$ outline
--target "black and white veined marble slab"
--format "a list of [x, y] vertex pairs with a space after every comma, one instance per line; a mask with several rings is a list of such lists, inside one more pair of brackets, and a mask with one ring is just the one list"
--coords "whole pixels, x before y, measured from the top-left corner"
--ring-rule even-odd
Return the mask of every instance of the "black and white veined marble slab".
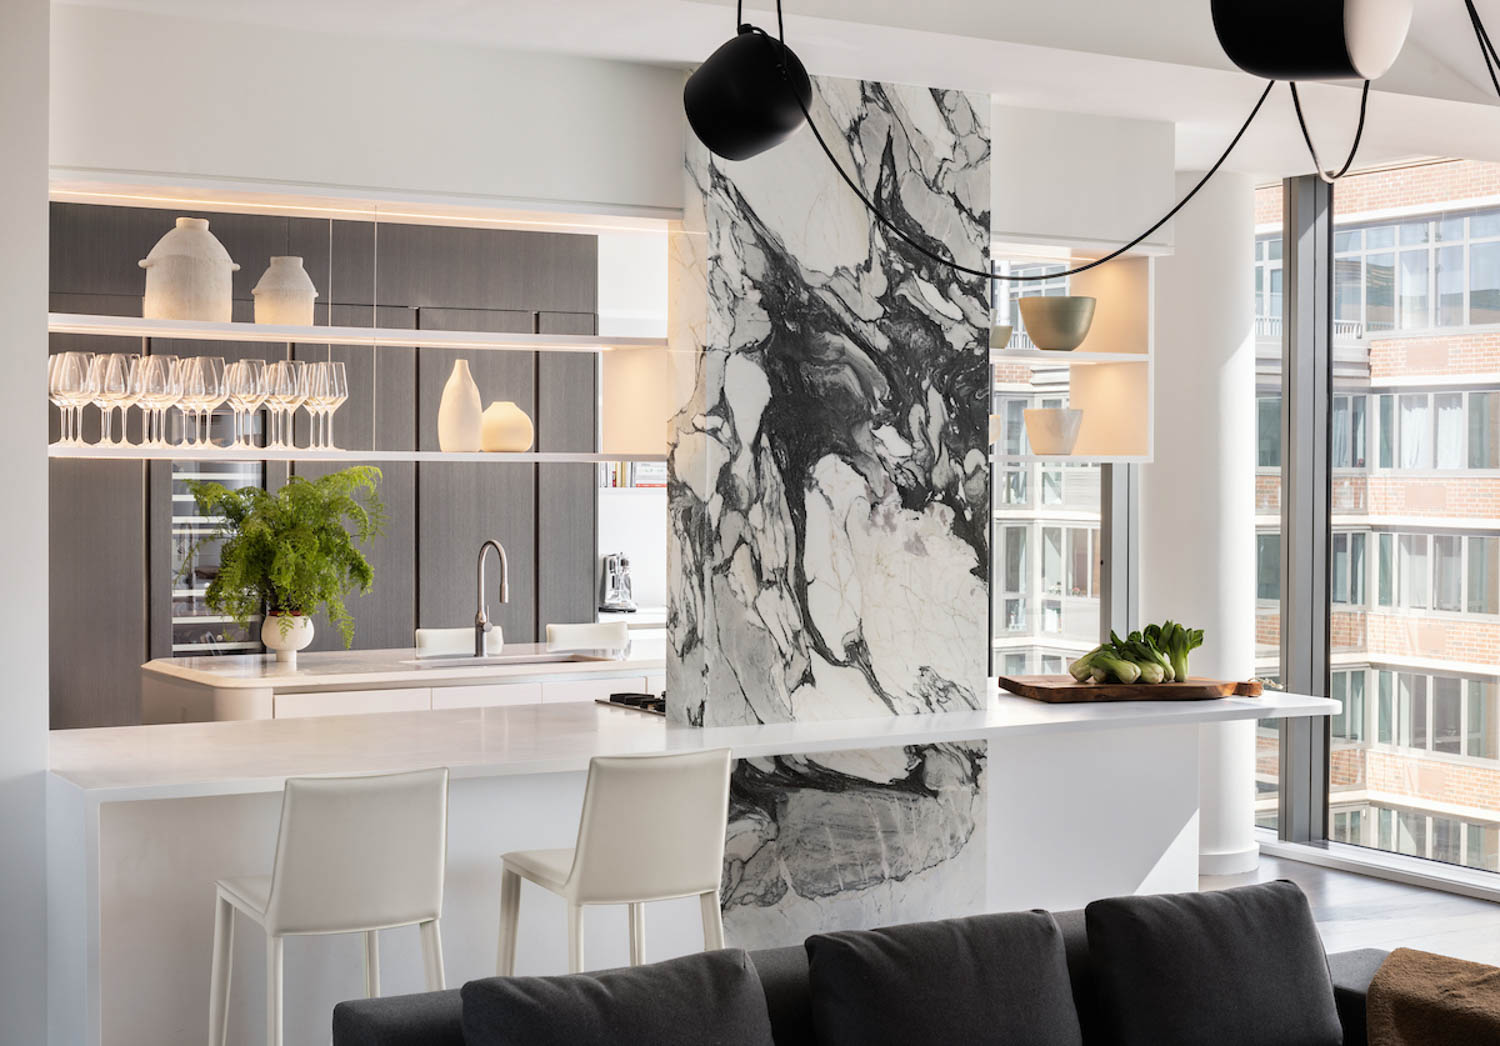
[[[671, 238], [670, 337], [680, 408], [671, 425], [667, 710], [673, 720], [707, 726], [914, 714], [982, 707], [989, 646], [988, 280], [955, 272], [924, 257], [874, 222], [804, 130], [768, 154], [740, 163], [715, 158], [688, 135], [684, 227]], [[726, 869], [726, 919], [736, 942], [750, 946], [795, 941], [813, 930], [974, 911], [984, 904], [984, 744], [931, 745], [737, 763]], [[989, 99], [955, 91], [823, 78], [815, 80], [813, 115], [845, 167], [903, 230], [964, 265], [987, 269], [990, 198]]]

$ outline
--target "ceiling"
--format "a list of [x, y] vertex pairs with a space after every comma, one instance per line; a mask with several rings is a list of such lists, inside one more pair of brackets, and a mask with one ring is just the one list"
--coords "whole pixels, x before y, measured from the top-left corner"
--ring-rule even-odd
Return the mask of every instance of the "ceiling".
[[[987, 91], [1003, 104], [1170, 121], [1177, 125], [1178, 167], [1185, 170], [1203, 168], [1215, 159], [1250, 109], [1264, 84], [1232, 68], [1214, 37], [1208, 0], [788, 0], [787, 38], [812, 72]], [[701, 59], [733, 32], [732, 0], [225, 0], [102, 0], [101, 6], [319, 30], [424, 38], [687, 66]], [[1489, 83], [1461, 0], [1417, 0], [1412, 33], [1397, 65], [1373, 90], [1361, 166], [1443, 154], [1500, 161], [1500, 102]], [[1270, 178], [1311, 170], [1285, 90], [1279, 88], [1228, 166]], [[1347, 151], [1359, 104], [1356, 84], [1310, 86], [1303, 96], [1313, 134], [1328, 162]], [[749, 0], [745, 18], [771, 29], [776, 19], [763, 0]], [[1500, 34], [1500, 0], [1480, 0], [1494, 34]]]

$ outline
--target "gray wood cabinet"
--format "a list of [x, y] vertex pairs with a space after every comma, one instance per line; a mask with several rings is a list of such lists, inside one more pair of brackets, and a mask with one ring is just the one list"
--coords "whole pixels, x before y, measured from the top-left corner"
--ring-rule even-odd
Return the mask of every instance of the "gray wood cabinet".
[[[274, 255], [299, 255], [319, 292], [316, 321], [339, 325], [590, 334], [597, 328], [597, 241], [593, 236], [53, 203], [50, 271], [53, 311], [138, 316], [145, 275], [137, 265], [180, 213], [204, 217], [240, 267], [233, 280], [234, 319], [253, 320], [253, 288]], [[410, 645], [415, 626], [468, 626], [474, 615], [474, 560], [481, 542], [492, 536], [506, 545], [511, 561], [511, 604], [502, 608], [490, 594], [492, 612], [513, 642], [533, 641], [546, 622], [593, 620], [595, 597], [595, 467], [381, 462], [386, 532], [366, 550], [376, 574], [371, 595], [350, 599], [357, 649]], [[171, 654], [171, 464], [60, 460], [52, 464], [52, 721], [55, 728], [139, 723], [139, 663]], [[144, 351], [344, 361], [351, 395], [334, 419], [335, 441], [348, 449], [436, 450], [436, 413], [454, 359], [467, 357], [485, 403], [510, 398], [534, 418], [539, 450], [593, 451], [596, 437], [597, 357], [571, 354], [178, 341], [144, 345]], [[116, 339], [57, 335], [51, 350], [142, 351]], [[266, 463], [265, 482], [274, 491], [292, 473], [315, 479], [336, 465]], [[319, 619], [313, 650], [342, 647], [337, 629]], [[307, 420], [298, 415], [299, 444], [307, 440]], [[96, 412], [90, 410], [87, 432], [97, 433]]]

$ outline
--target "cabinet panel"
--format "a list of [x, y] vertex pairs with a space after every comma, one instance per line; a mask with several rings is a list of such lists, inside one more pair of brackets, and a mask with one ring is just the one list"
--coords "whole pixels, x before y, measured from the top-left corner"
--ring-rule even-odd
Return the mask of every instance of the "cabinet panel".
[[588, 235], [416, 225], [382, 224], [376, 230], [377, 301], [431, 307], [574, 311], [592, 313], [597, 311], [597, 238]]
[[543, 684], [534, 683], [491, 684], [464, 686], [441, 686], [432, 688], [432, 706], [434, 710], [537, 704], [543, 701]]
[[569, 680], [548, 681], [541, 684], [543, 703], [550, 704], [568, 702], [590, 702], [601, 699], [608, 699], [612, 693], [640, 693], [645, 683], [645, 677], [624, 677], [626, 678]]
[[135, 724], [140, 722], [140, 666], [148, 656], [146, 589], [145, 471], [143, 462], [118, 461], [54, 460], [50, 462], [49, 533], [49, 621], [51, 725], [54, 729]]
[[[530, 642], [535, 639], [536, 589], [536, 466], [524, 464], [422, 463], [417, 466], [418, 543], [417, 547], [418, 623], [423, 627], [456, 627], [472, 623], [475, 611], [475, 558], [483, 542], [492, 537], [505, 547], [510, 563], [510, 603], [502, 605], [497, 600], [498, 572], [492, 558], [488, 570], [492, 588], [488, 594], [492, 619], [501, 624], [506, 642]], [[421, 450], [438, 450], [437, 414], [442, 392], [457, 359], [466, 358], [484, 404], [507, 398], [535, 417], [535, 353], [421, 349], [418, 354], [417, 442]], [[420, 309], [417, 315], [422, 329], [462, 329], [508, 332], [531, 331], [533, 320], [530, 313], [494, 310]]]
[[276, 694], [274, 698], [274, 718], [293, 718], [423, 710], [430, 709], [432, 692], [429, 688], [311, 692], [307, 693]]
[[[546, 624], [592, 622], [596, 619], [598, 597], [597, 544], [597, 465], [549, 465], [538, 472], [538, 563], [544, 565], [539, 577], [537, 634], [543, 634]], [[537, 450], [563, 452], [594, 452], [596, 443], [598, 357], [593, 354], [539, 353], [538, 360]], [[596, 330], [594, 315], [545, 313], [540, 318], [543, 332], [591, 334]]]

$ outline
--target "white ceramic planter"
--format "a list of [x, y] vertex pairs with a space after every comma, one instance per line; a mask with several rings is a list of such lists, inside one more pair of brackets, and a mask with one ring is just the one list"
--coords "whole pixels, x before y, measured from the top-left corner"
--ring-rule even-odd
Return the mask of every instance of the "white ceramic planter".
[[1032, 453], [1039, 455], [1071, 455], [1078, 438], [1084, 413], [1081, 409], [1064, 409], [1049, 408], [1024, 410], [1024, 419]]
[[278, 662], [295, 666], [297, 652], [308, 646], [314, 637], [314, 627], [310, 617], [267, 614], [261, 627], [261, 639], [266, 648], [275, 653]]
[[530, 450], [534, 439], [534, 426], [528, 415], [511, 401], [494, 402], [484, 411], [482, 419], [482, 449], [487, 452], [524, 452]]
[[142, 312], [143, 318], [224, 322], [232, 320], [232, 273], [239, 269], [223, 246], [209, 230], [206, 218], [178, 217], [174, 228], [163, 236], [138, 265], [147, 272]]
[[991, 327], [989, 347], [996, 350], [1002, 350], [1007, 348], [1013, 334], [1013, 325], [996, 325]]
[[272, 256], [269, 266], [252, 291], [254, 298], [254, 321], [259, 324], [270, 324], [311, 326], [314, 322], [314, 303], [318, 293], [312, 280], [303, 267], [302, 258], [297, 256]]
[[445, 386], [438, 413], [438, 436], [440, 449], [444, 452], [457, 453], [478, 452], [482, 445], [482, 422], [483, 412], [479, 392], [469, 370], [467, 360], [461, 359], [455, 362], [453, 370]]

